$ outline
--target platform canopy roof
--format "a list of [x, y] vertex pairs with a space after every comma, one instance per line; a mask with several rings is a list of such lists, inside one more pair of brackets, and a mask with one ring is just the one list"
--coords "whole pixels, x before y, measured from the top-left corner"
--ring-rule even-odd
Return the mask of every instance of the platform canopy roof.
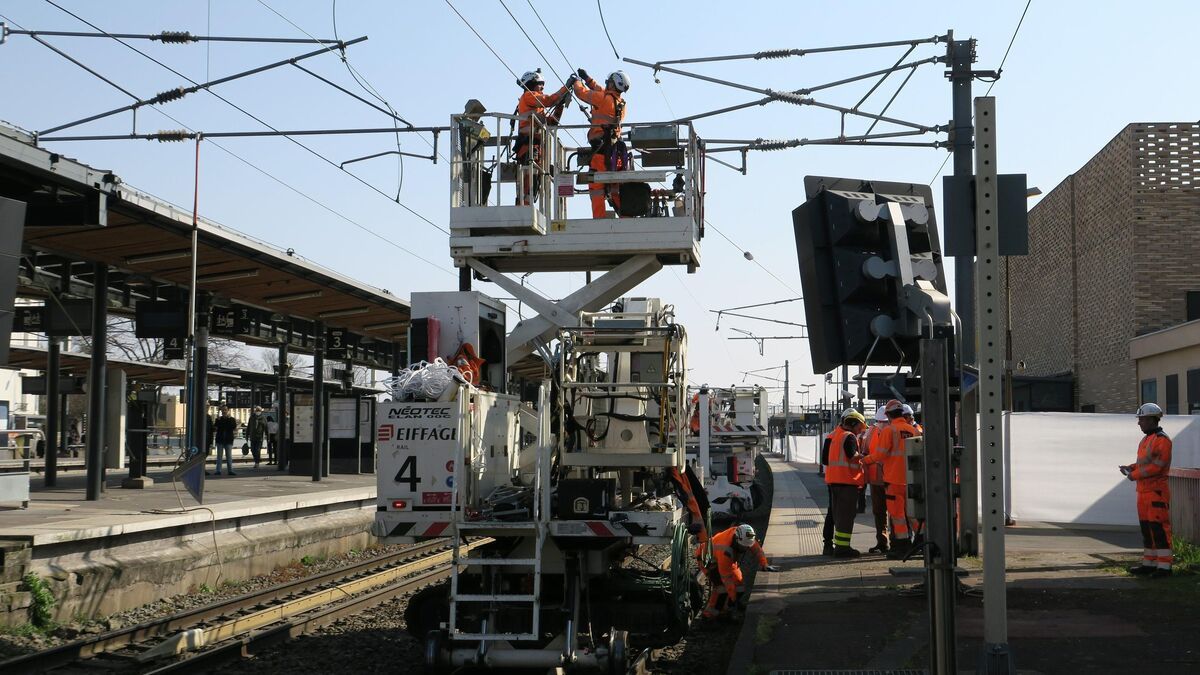
[[[129, 381], [138, 383], [173, 386], [181, 386], [185, 384], [186, 371], [182, 367], [164, 364], [130, 361], [109, 356], [107, 360], [109, 370], [123, 370]], [[45, 371], [47, 367], [47, 348], [13, 345], [10, 348], [9, 367]], [[61, 370], [85, 375], [89, 372], [90, 354], [62, 351], [60, 355]], [[209, 371], [208, 379], [211, 384], [229, 384], [237, 382], [239, 378], [235, 373], [229, 373]]]
[[[22, 290], [36, 296], [38, 274], [87, 282], [92, 272], [90, 263], [106, 263], [110, 269], [110, 300], [123, 298], [127, 305], [138, 298], [161, 299], [190, 285], [192, 212], [128, 187], [111, 171], [96, 169], [36, 145], [31, 135], [0, 123], [0, 195], [27, 202]], [[198, 224], [198, 290], [213, 292], [217, 306], [241, 305], [255, 310], [259, 324], [316, 325], [344, 329], [356, 338], [349, 342], [371, 346], [371, 357], [403, 351], [410, 314], [409, 302], [383, 289], [378, 289], [200, 217]], [[257, 328], [253, 333], [235, 338], [250, 343], [268, 344], [278, 340], [279, 330], [263, 331]], [[294, 346], [303, 351], [311, 348], [304, 340]]]

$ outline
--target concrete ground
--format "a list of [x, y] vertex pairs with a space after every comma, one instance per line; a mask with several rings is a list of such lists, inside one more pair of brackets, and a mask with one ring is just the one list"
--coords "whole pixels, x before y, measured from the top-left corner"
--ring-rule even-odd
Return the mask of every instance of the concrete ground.
[[[826, 492], [814, 465], [789, 463], [770, 457], [775, 483], [774, 502], [765, 549], [772, 563], [783, 568], [777, 573], [759, 573], [728, 673], [854, 669], [929, 668], [927, 598], [906, 591], [924, 578], [920, 562], [898, 563], [873, 554], [849, 561], [820, 556]], [[1154, 581], [1133, 579], [1122, 570], [1141, 556], [1140, 534], [1130, 529], [1077, 529], [1038, 523], [1022, 523], [1006, 530], [1008, 641], [1019, 672], [1030, 673], [1191, 673], [1200, 672], [1200, 644], [1195, 639], [1200, 619], [1194, 608], [1200, 596], [1200, 576]], [[959, 672], [974, 672], [983, 644], [982, 582], [979, 559], [963, 559], [959, 565], [968, 571], [956, 608]], [[874, 544], [874, 530], [869, 511], [857, 518], [852, 546], [864, 552]]]
[[[86, 501], [86, 473], [60, 474], [56, 488], [44, 488], [41, 476], [34, 476], [31, 488], [31, 502], [28, 509], [0, 505], [0, 539], [32, 539], [38, 543], [46, 542], [51, 533], [75, 532], [74, 539], [95, 530], [148, 529], [179, 524], [181, 503], [188, 511], [199, 506], [181, 484], [172, 485], [169, 470], [151, 470], [149, 474], [155, 484], [145, 489], [122, 489], [121, 482], [128, 474], [125, 470], [108, 472], [105, 491], [98, 501]], [[205, 481], [204, 506], [213, 510], [218, 520], [228, 511], [249, 508], [271, 511], [295, 508], [297, 500], [307, 503], [318, 503], [333, 500], [374, 498], [375, 475], [332, 475], [316, 483], [306, 476], [293, 476], [276, 470], [275, 466], [262, 465], [259, 469], [237, 465], [235, 476], [208, 476]], [[191, 512], [195, 520], [207, 522], [212, 518], [207, 511]]]

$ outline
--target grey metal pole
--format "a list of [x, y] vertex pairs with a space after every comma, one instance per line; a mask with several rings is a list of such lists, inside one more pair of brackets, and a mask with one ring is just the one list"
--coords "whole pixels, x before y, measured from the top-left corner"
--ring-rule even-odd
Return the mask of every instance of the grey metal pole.
[[323, 475], [322, 466], [324, 455], [324, 384], [323, 379], [325, 342], [324, 333], [325, 329], [323, 324], [318, 323], [314, 325], [315, 340], [312, 387], [313, 404], [312, 455], [312, 481], [319, 482]]
[[952, 327], [942, 327], [935, 339], [921, 339], [920, 344], [920, 368], [923, 404], [926, 525], [924, 558], [927, 576], [928, 604], [930, 620], [931, 670], [932, 675], [953, 675], [957, 672], [956, 659], [955, 604], [956, 595], [953, 472], [951, 457], [951, 420], [948, 390], [950, 368], [948, 343], [953, 336]]
[[849, 367], [847, 364], [843, 364], [842, 369], [842, 376], [843, 390], [844, 394], [840, 397], [842, 405], [840, 409], [845, 410], [850, 408], [852, 404], [852, 397], [849, 388], [850, 381], [849, 376]]
[[976, 298], [980, 311], [979, 335], [981, 344], [979, 381], [981, 462], [983, 483], [982, 508], [984, 612], [984, 645], [977, 671], [986, 675], [1008, 675], [1016, 671], [1007, 639], [1004, 495], [1006, 491], [1003, 422], [1004, 331], [998, 320], [1002, 310], [1000, 279], [998, 184], [996, 161], [996, 110], [994, 97], [980, 97], [975, 102], [978, 145], [976, 151], [979, 169], [976, 179], [976, 237], [977, 265], [981, 279]]
[[278, 471], [287, 471], [290, 455], [290, 448], [286, 447], [288, 423], [288, 380], [290, 367], [288, 363], [288, 350], [291, 332], [289, 327], [279, 347], [278, 356], [278, 375], [277, 392], [278, 408], [276, 416], [277, 423], [276, 446], [276, 463]]
[[46, 390], [47, 411], [45, 441], [44, 476], [44, 486], [48, 488], [57, 486], [58, 433], [61, 423], [62, 408], [60, 408], [60, 389], [59, 385], [61, 365], [60, 344], [58, 337], [49, 337], [48, 342], [46, 378], [47, 385]]
[[88, 501], [99, 500], [104, 488], [103, 484], [105, 397], [106, 380], [107, 304], [108, 268], [106, 263], [94, 263], [93, 268], [93, 303], [91, 336], [92, 344], [90, 367], [86, 462], [87, 482], [86, 497]]
[[[207, 422], [208, 410], [207, 368], [208, 330], [210, 307], [210, 299], [206, 293], [197, 293], [194, 297], [195, 314], [192, 319], [194, 323], [192, 371], [192, 393], [193, 399], [188, 401], [192, 427], [192, 445], [200, 449], [202, 455], [212, 449], [207, 447], [208, 439], [208, 426]], [[218, 462], [217, 469], [221, 470]]]
[[[973, 176], [973, 160], [974, 134], [972, 102], [973, 64], [975, 60], [975, 40], [955, 41], [951, 30], [947, 49], [951, 67], [952, 103], [951, 139], [954, 176]], [[976, 392], [962, 395], [959, 420], [959, 438], [963, 448], [960, 465], [961, 498], [960, 511], [961, 516], [959, 549], [961, 554], [975, 556], [979, 554], [978, 469], [977, 415], [978, 401]], [[975, 271], [972, 257], [968, 255], [954, 257], [956, 311], [960, 318], [962, 334], [960, 343], [962, 353], [958, 355], [960, 377], [962, 372], [961, 364], [976, 364], [975, 283]]]
[[789, 381], [790, 369], [789, 361], [785, 359], [784, 399], [783, 397], [784, 415], [784, 425], [783, 444], [784, 458], [785, 462], [790, 460], [790, 385]]

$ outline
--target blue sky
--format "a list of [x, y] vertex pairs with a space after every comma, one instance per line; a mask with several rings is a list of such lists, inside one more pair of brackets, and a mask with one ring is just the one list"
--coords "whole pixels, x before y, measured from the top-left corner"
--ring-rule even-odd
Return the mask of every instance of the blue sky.
[[[1142, 1], [1132, 17], [1129, 3], [1034, 0], [992, 94], [997, 97], [1000, 172], [1029, 174], [1029, 184], [1048, 192], [1131, 121], [1196, 121], [1199, 95], [1191, 85], [1193, 27], [1200, 23], [1200, 5], [1193, 2]], [[790, 326], [725, 318], [717, 332], [709, 310], [794, 297], [800, 290], [789, 211], [803, 201], [802, 177], [811, 174], [933, 183], [938, 200], [944, 150], [810, 147], [750, 155], [748, 176], [710, 164], [706, 208], [711, 222], [737, 245], [711, 231], [702, 244], [702, 266], [695, 275], [667, 268], [636, 290], [674, 303], [690, 335], [692, 382], [719, 385], [742, 381], [740, 372], [791, 363], [794, 383], [814, 382], [804, 341], [770, 342], [763, 357], [751, 341], [727, 341], [734, 326], [762, 335], [792, 335]], [[284, 138], [221, 140], [220, 145], [291, 186], [286, 187], [207, 141], [202, 149], [199, 202], [203, 216], [400, 295], [456, 287], [443, 233]], [[978, 38], [978, 69], [997, 68], [1026, 2], [726, 2], [656, 3], [603, 0], [604, 16], [619, 55], [646, 61], [928, 37], [953, 29], [957, 38]], [[470, 97], [496, 111], [511, 111], [519, 93], [509, 72], [443, 0], [416, 2], [342, 2], [336, 5], [339, 38], [370, 37], [347, 51], [351, 64], [408, 120], [419, 126], [446, 124]], [[55, 0], [108, 32], [146, 33], [181, 29], [197, 34], [333, 38], [332, 0], [182, 0], [170, 3], [123, 0], [103, 5]], [[598, 77], [620, 66], [632, 77], [627, 118], [638, 121], [664, 120], [744, 102], [756, 95], [667, 74], [656, 85], [649, 70], [618, 62], [600, 24], [596, 3], [531, 1], [573, 65]], [[11, 36], [0, 52], [0, 119], [27, 129], [43, 129], [128, 103], [131, 99], [24, 36]], [[386, 127], [388, 118], [291, 67], [220, 86], [216, 91], [277, 128]], [[192, 204], [193, 145], [142, 141], [46, 144], [64, 154], [115, 172], [128, 183], [173, 203]], [[892, 65], [904, 50], [893, 49], [685, 66], [699, 72], [764, 88], [797, 89]], [[551, 62], [545, 64], [498, 0], [451, 0], [513, 70], [571, 71], [524, 0], [503, 0]], [[709, 138], [818, 138], [838, 133], [836, 113], [776, 103], [697, 122], [698, 133]], [[311, 46], [227, 44], [170, 46], [136, 40], [135, 46], [199, 82], [309, 51]], [[109, 39], [45, 39], [143, 98], [187, 82]], [[922, 66], [888, 113], [925, 124], [945, 123], [950, 118], [950, 91], [941, 66]], [[406, 159], [400, 201], [444, 228], [449, 206], [447, 164]], [[161, 108], [195, 130], [216, 131], [261, 129], [261, 125], [211, 95], [199, 93]], [[40, 0], [7, 0], [0, 13], [28, 30], [91, 30], [73, 17]], [[395, 147], [387, 135], [307, 138], [302, 142], [335, 162]], [[361, 179], [394, 196], [399, 172], [395, 161], [382, 159], [352, 169]], [[362, 94], [342, 63], [330, 55], [307, 60], [305, 66]], [[127, 113], [79, 127], [72, 134], [128, 133], [132, 121]], [[817, 94], [819, 100], [850, 107], [866, 91], [868, 83]], [[534, 276], [533, 283], [546, 290], [579, 287], [583, 275]], [[180, 127], [156, 112], [144, 109], [137, 117], [140, 132]], [[801, 303], [780, 305], [764, 315], [803, 322]], [[402, 140], [405, 151], [428, 152], [428, 145], [411, 134]], [[877, 111], [895, 89], [892, 82], [871, 97]], [[940, 46], [918, 48], [916, 59], [942, 52]], [[854, 120], [847, 132], [865, 131], [866, 121]], [[584, 122], [577, 108], [566, 121]], [[762, 267], [743, 259], [748, 249]], [[483, 291], [506, 295], [486, 283]], [[586, 210], [584, 197], [571, 207]]]

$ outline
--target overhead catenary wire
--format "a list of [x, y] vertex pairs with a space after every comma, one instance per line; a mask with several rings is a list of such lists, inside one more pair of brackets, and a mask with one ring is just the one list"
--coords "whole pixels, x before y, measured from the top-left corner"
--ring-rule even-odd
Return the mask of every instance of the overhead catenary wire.
[[449, 0], [444, 0], [447, 5], [491, 52], [509, 72], [515, 80], [519, 78], [517, 74], [488, 42], [457, 9]]
[[[397, 204], [403, 209], [445, 234], [449, 236], [449, 231], [437, 224], [432, 220], [403, 203], [398, 198], [394, 198], [352, 172], [346, 170], [328, 158], [290, 136], [285, 136], [289, 141], [365, 186]], [[119, 38], [112, 38], [131, 50], [193, 84], [198, 84], [194, 80], [168, 65]], [[207, 92], [266, 127], [275, 131], [279, 131], [262, 119], [211, 89], [206, 89]], [[98, 26], [51, 0], [44, 1], [100, 32], [106, 32]]]
[[597, 0], [597, 7], [603, 28], [610, 45], [613, 50], [614, 55], [618, 60], [621, 58], [614, 45], [611, 36], [608, 31], [602, 7], [601, 0]]
[[[394, 240], [375, 231], [313, 197], [306, 192], [295, 187], [210, 138], [204, 140], [252, 169], [324, 210], [353, 226], [377, 238], [400, 251], [421, 261], [447, 274], [455, 275], [454, 273], [398, 244]], [[155, 108], [153, 110], [195, 134], [187, 125], [165, 111]], [[122, 90], [121, 86], [90, 69], [84, 69], [88, 72], [117, 89]], [[4, 17], [6, 21], [16, 24], [7, 17]], [[63, 53], [73, 62], [76, 60]]]

